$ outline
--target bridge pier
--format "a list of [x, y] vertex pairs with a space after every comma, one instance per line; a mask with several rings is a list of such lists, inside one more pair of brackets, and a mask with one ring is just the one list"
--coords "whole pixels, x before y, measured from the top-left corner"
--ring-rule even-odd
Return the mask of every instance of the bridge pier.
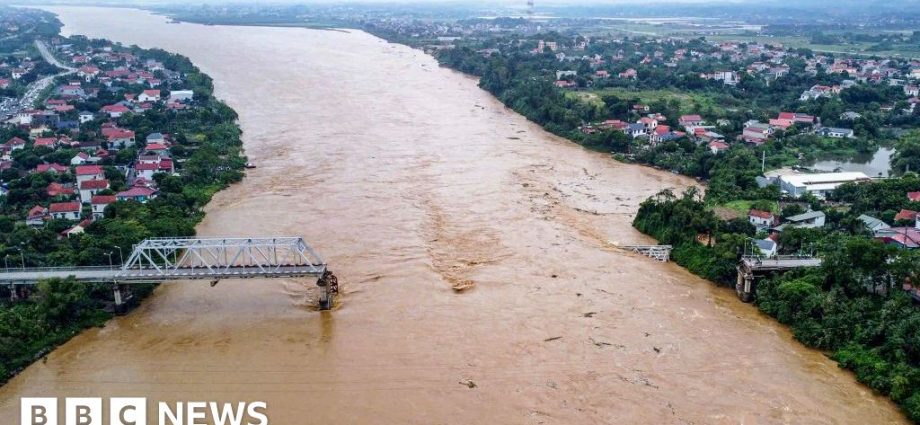
[[756, 288], [755, 276], [750, 272], [741, 267], [737, 267], [737, 273], [736, 292], [739, 298], [742, 302], [749, 303], [753, 301]]
[[124, 314], [123, 301], [123, 296], [121, 288], [119, 284], [115, 283], [113, 286], [114, 298], [114, 310], [116, 314]]
[[115, 300], [114, 311], [117, 315], [124, 315], [127, 311], [126, 303], [134, 297], [129, 286], [125, 284], [114, 283], [113, 286], [114, 302]]
[[331, 310], [334, 305], [334, 300], [335, 296], [338, 292], [338, 285], [337, 278], [331, 271], [326, 270], [317, 282], [316, 284], [322, 288], [319, 303], [320, 310]]
[[17, 286], [13, 284], [12, 283], [9, 287], [10, 291], [10, 301], [12, 302], [16, 302], [20, 300], [20, 295]]

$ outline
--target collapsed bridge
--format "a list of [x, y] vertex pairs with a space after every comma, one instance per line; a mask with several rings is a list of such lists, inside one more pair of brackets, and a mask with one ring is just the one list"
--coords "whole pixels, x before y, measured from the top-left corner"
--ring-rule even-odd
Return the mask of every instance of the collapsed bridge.
[[254, 237], [250, 238], [155, 238], [147, 239], [134, 246], [126, 261], [117, 266], [113, 264], [108, 267], [35, 268], [4, 269], [0, 274], [0, 284], [9, 285], [13, 299], [18, 298], [23, 288], [36, 284], [42, 280], [56, 278], [72, 278], [79, 282], [90, 283], [110, 283], [114, 285], [116, 310], [120, 310], [123, 303], [122, 291], [130, 284], [172, 281], [209, 280], [214, 284], [218, 281], [227, 279], [278, 278], [315, 278], [317, 285], [323, 288], [320, 299], [320, 307], [325, 310], [331, 308], [334, 296], [337, 292], [337, 280], [327, 269], [325, 261], [300, 237]]

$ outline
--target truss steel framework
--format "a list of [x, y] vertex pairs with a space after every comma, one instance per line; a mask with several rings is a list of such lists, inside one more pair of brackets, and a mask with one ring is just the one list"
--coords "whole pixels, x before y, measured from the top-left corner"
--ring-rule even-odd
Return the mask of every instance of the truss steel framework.
[[136, 245], [128, 259], [122, 266], [119, 274], [125, 277], [138, 274], [167, 276], [177, 274], [186, 274], [190, 271], [197, 271], [207, 275], [219, 276], [241, 274], [254, 274], [263, 277], [300, 271], [304, 274], [320, 276], [325, 269], [325, 261], [299, 237], [257, 238], [159, 238], [147, 239]]

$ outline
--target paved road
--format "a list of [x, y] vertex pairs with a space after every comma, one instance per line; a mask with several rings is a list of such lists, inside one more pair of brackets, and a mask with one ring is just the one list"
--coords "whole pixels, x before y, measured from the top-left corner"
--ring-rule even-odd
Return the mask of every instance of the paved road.
[[28, 88], [25, 95], [19, 100], [18, 104], [4, 113], [14, 115], [23, 110], [32, 108], [34, 103], [47, 87], [52, 84], [57, 77], [63, 76], [75, 73], [77, 69], [64, 64], [54, 57], [47, 45], [40, 40], [36, 40], [35, 44], [44, 60], [60, 68], [65, 69], [65, 71], [54, 75], [42, 78], [32, 83]]
[[43, 41], [39, 40], [35, 40], [35, 44], [40, 53], [45, 61], [50, 63], [60, 68], [67, 70], [68, 71], [58, 75], [64, 75], [75, 72], [78, 70], [61, 62], [55, 57], [53, 55], [47, 45]]

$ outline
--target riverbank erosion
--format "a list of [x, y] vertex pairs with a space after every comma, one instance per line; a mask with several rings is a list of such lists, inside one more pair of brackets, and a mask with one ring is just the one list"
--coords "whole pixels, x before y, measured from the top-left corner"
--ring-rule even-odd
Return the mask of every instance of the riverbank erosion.
[[[243, 181], [214, 196], [198, 234], [300, 234], [322, 253], [343, 283], [343, 304], [329, 315], [308, 309], [311, 293], [302, 281], [254, 281], [162, 286], [137, 311], [74, 339], [0, 389], [0, 417], [16, 413], [20, 396], [141, 395], [161, 401], [200, 399], [267, 401], [272, 422], [392, 423], [898, 423], [904, 420], [887, 400], [873, 395], [819, 353], [800, 347], [780, 326], [735, 299], [731, 291], [719, 289], [677, 267], [621, 251], [615, 245], [652, 241], [630, 227], [639, 202], [667, 187], [679, 192], [694, 183], [680, 176], [616, 162], [551, 135], [502, 106], [468, 77], [440, 67], [426, 54], [364, 34], [297, 29], [169, 25], [164, 18], [133, 10], [57, 8], [67, 31], [162, 48], [189, 56], [215, 80], [216, 94], [239, 112], [247, 156], [258, 165]], [[459, 295], [452, 287], [471, 286]]]

